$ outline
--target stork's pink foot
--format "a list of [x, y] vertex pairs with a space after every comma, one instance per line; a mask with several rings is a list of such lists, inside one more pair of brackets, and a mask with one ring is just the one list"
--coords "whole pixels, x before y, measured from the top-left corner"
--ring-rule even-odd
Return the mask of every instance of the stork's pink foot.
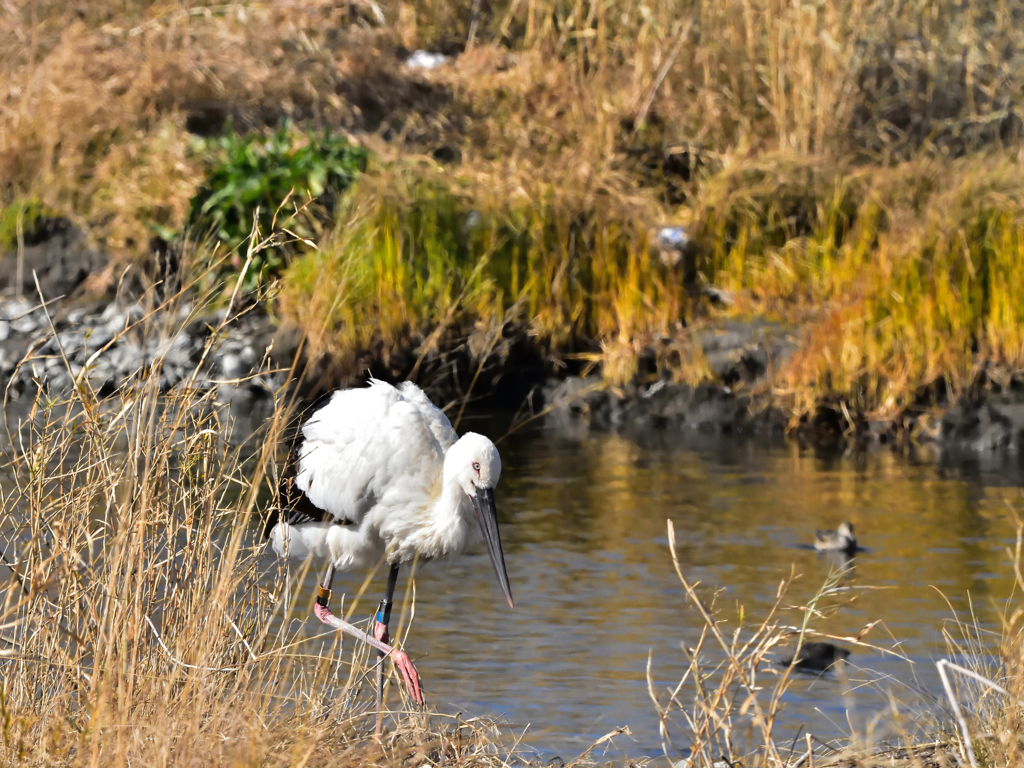
[[[423, 698], [418, 674], [412, 662], [404, 651], [394, 649], [390, 655], [402, 676], [410, 695], [417, 704], [423, 705]], [[377, 620], [374, 627], [374, 635], [377, 640], [386, 644], [390, 642], [388, 627]]]
[[314, 608], [314, 613], [321, 622], [330, 625], [330, 619], [334, 617], [329, 608], [319, 603], [315, 603]]
[[411, 696], [416, 703], [420, 705], [424, 704], [420, 683], [419, 675], [407, 654], [403, 651], [395, 649], [390, 655], [401, 674], [405, 682], [407, 688]]

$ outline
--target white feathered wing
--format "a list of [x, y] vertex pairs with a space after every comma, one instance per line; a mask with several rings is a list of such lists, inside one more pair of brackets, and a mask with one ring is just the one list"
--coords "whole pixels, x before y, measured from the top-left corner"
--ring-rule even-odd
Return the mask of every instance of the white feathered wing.
[[[341, 568], [370, 566], [387, 548], [393, 558], [406, 559], [414, 547], [401, 540], [404, 532], [422, 531], [427, 527], [425, 517], [440, 492], [445, 453], [458, 438], [445, 414], [434, 406], [420, 388], [408, 382], [397, 388], [373, 379], [368, 388], [337, 391], [326, 406], [315, 412], [302, 427], [303, 441], [299, 453], [295, 484], [313, 504], [331, 515], [341, 526], [328, 522], [304, 527], [299, 536], [290, 531], [287, 546], [291, 557], [303, 558], [310, 555], [333, 560]], [[274, 533], [274, 548], [280, 552], [286, 547], [281, 533]]]

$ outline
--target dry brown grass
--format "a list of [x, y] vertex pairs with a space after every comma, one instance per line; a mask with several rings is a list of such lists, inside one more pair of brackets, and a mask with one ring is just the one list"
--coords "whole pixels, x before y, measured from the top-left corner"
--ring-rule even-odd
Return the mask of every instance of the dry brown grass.
[[[85, 382], [67, 399], [39, 394], [20, 423], [10, 422], [13, 451], [5, 470], [2, 524], [4, 582], [0, 590], [0, 754], [5, 763], [31, 765], [402, 765], [444, 762], [449, 765], [496, 766], [511, 756], [493, 723], [430, 713], [414, 713], [392, 692], [397, 710], [382, 739], [373, 738], [371, 662], [364, 647], [342, 647], [338, 632], [309, 637], [295, 629], [309, 613], [309, 595], [284, 595], [281, 572], [267, 569], [259, 519], [274, 472], [277, 442], [289, 415], [283, 401], [251, 447], [241, 448], [228, 441], [229, 425], [210, 394], [183, 385], [168, 395], [159, 395], [160, 360], [111, 397], [98, 399]], [[144, 321], [159, 326], [165, 314]]]
[[[103, 11], [104, 4], [84, 5], [55, 3], [38, 10], [33, 3], [3, 17], [5, 39], [13, 42], [0, 53], [0, 174], [6, 181], [3, 203], [20, 196], [37, 196], [45, 205], [85, 226], [99, 243], [121, 261], [143, 255], [154, 225], [178, 229], [184, 225], [190, 199], [202, 179], [202, 165], [190, 150], [191, 133], [220, 133], [229, 117], [238, 131], [274, 125], [284, 118], [349, 129], [403, 124], [403, 110], [413, 123], [431, 105], [397, 73], [395, 58], [383, 56], [377, 46], [390, 50], [388, 34], [374, 35], [349, 26], [349, 10], [327, 1], [311, 3], [232, 4], [194, 7], [184, 3], [128, 3], [122, 12]], [[375, 110], [374, 99], [388, 99], [387, 108]]]
[[[1015, 295], [990, 288], [1017, 284], [1020, 144], [1024, 64], [1017, 33], [1024, 9], [1018, 0], [981, 7], [968, 3], [814, 3], [771, 0], [646, 4], [517, 0], [506, 2], [276, 2], [211, 5], [179, 2], [71, 3], [55, 0], [4, 6], [0, 53], [0, 204], [31, 196], [85, 226], [118, 261], [142, 257], [153, 226], [181, 227], [203, 164], [191, 149], [190, 132], [218, 132], [229, 116], [237, 129], [264, 128], [284, 118], [349, 131], [389, 163], [359, 206], [410, 163], [439, 157], [450, 193], [513, 220], [527, 208], [552, 236], [535, 247], [543, 253], [536, 277], [550, 284], [585, 224], [595, 280], [539, 301], [509, 280], [481, 290], [460, 310], [462, 328], [521, 320], [558, 355], [583, 353], [603, 362], [607, 381], [621, 385], [637, 371], [636, 356], [658, 338], [679, 335], [698, 316], [679, 286], [650, 262], [646, 229], [667, 221], [694, 229], [703, 277], [737, 294], [732, 314], [771, 313], [812, 323], [793, 362], [765, 385], [801, 415], [823, 399], [843, 399], [851, 408], [890, 417], [936, 383], [960, 393], [985, 363], [1022, 364]], [[381, 344], [402, 343], [451, 323], [451, 302], [398, 289], [391, 273], [366, 292], [387, 311], [369, 310], [366, 328], [339, 322], [333, 304], [300, 322], [349, 360]], [[326, 280], [335, 289], [347, 281], [348, 244], [332, 235], [310, 259], [338, 272]], [[416, 46], [457, 54], [452, 63], [433, 72], [409, 72], [400, 58]], [[409, 198], [375, 202], [403, 213], [430, 201]], [[601, 230], [631, 241], [621, 249], [602, 245]], [[684, 366], [672, 375], [689, 381], [700, 373]], [[289, 295], [309, 298], [301, 279]]]

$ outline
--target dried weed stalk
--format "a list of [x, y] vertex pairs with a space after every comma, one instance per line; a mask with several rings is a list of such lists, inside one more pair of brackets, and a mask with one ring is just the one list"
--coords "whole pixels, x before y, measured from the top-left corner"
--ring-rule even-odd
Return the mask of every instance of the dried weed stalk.
[[[452, 765], [500, 765], [507, 756], [493, 722], [409, 711], [404, 704], [393, 715], [389, 732], [381, 742], [370, 737], [371, 663], [362, 647], [346, 654], [336, 632], [309, 636], [300, 629], [309, 614], [308, 595], [288, 594], [282, 576], [261, 539], [261, 510], [270, 500], [277, 447], [292, 416], [285, 392], [277, 392], [273, 417], [246, 447], [232, 444], [226, 412], [215, 403], [215, 392], [185, 383], [162, 395], [159, 390], [161, 360], [156, 360], [113, 396], [99, 397], [80, 376], [68, 397], [38, 392], [17, 424], [9, 418], [10, 457], [4, 467], [0, 604], [0, 754], [5, 762], [33, 765], [339, 765], [437, 763]], [[178, 312], [155, 313], [144, 322], [157, 326]]]

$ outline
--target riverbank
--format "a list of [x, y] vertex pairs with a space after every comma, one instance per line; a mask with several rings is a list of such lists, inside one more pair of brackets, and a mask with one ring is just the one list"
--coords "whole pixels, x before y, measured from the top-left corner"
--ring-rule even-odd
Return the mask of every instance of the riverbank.
[[[591, 430], [637, 434], [648, 432], [792, 436], [804, 442], [865, 447], [886, 446], [899, 450], [925, 445], [968, 451], [1018, 451], [1024, 437], [1024, 376], [985, 371], [986, 384], [951, 401], [948, 393], [933, 391], [893, 418], [870, 418], [844, 409], [844, 403], [822, 403], [811, 416], [802, 418], [786, 406], [790, 401], [771, 392], [769, 372], [798, 348], [793, 329], [778, 322], [723, 320], [691, 332], [709, 369], [706, 378], [689, 385], [659, 374], [657, 358], [665, 349], [646, 349], [639, 359], [647, 374], [624, 386], [612, 386], [599, 375], [552, 374], [541, 354], [522, 331], [513, 331], [500, 341], [505, 347], [480, 359], [465, 347], [426, 358], [415, 349], [388, 350], [387, 360], [367, 356], [361, 363], [371, 376], [398, 381], [416, 373], [436, 401], [462, 409], [469, 405], [514, 413], [513, 425], [540, 419], [548, 428], [568, 434]], [[217, 402], [234, 406], [243, 436], [257, 430], [276, 402], [311, 401], [338, 386], [357, 384], [361, 381], [330, 357], [310, 360], [300, 330], [279, 325], [258, 303], [231, 313], [188, 289], [160, 305], [122, 299], [35, 301], [0, 297], [0, 379], [8, 400], [33, 399], [39, 387], [54, 397], [65, 396], [77, 385], [103, 397], [138, 386], [141, 374], [153, 371], [160, 393], [189, 389], [212, 395]]]
[[[0, 126], [0, 246], [6, 267], [0, 285], [34, 296], [33, 260], [45, 295], [107, 300], [131, 282], [126, 304], [201, 275], [213, 309], [224, 310], [232, 294], [264, 307], [282, 333], [300, 338], [314, 379], [341, 385], [371, 369], [377, 375], [453, 382], [445, 396], [479, 390], [524, 396], [564, 376], [597, 375], [613, 396], [595, 411], [617, 414], [653, 387], [708, 393], [734, 411], [732, 397], [787, 428], [860, 435], [865, 439], [957, 439], [980, 448], [1019, 444], [1015, 383], [1024, 367], [1022, 277], [1024, 186], [1019, 148], [1024, 61], [1015, 36], [1017, 5], [978, 15], [950, 2], [940, 12], [844, 4], [830, 10], [756, 2], [739, 15], [722, 14], [717, 3], [700, 3], [685, 17], [673, 3], [572, 9], [521, 3], [336, 7], [332, 2], [211, 5], [133, 0], [113, 12], [101, 5], [52, 3], [5, 14]], [[261, 231], [247, 267], [246, 248], [253, 221]]]

